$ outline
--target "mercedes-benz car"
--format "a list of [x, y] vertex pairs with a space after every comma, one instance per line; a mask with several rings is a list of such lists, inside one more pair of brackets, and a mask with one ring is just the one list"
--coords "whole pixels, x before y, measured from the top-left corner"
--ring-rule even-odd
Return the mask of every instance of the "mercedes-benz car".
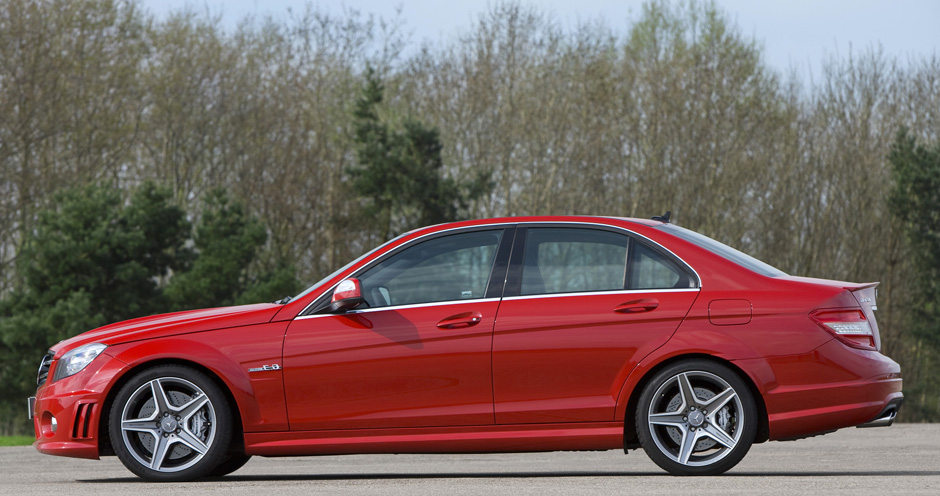
[[156, 315], [108, 325], [53, 345], [40, 364], [37, 395], [28, 402], [40, 453], [93, 459], [115, 454], [131, 472], [151, 481], [180, 481], [231, 474], [254, 456], [396, 453], [474, 453], [643, 449], [658, 466], [676, 475], [718, 475], [737, 465], [754, 443], [801, 438], [851, 426], [890, 426], [903, 399], [900, 366], [880, 352], [874, 284], [793, 277], [730, 247], [669, 222], [668, 215], [653, 220], [598, 217], [524, 217], [466, 221], [418, 229], [385, 243], [291, 298], [272, 303]]

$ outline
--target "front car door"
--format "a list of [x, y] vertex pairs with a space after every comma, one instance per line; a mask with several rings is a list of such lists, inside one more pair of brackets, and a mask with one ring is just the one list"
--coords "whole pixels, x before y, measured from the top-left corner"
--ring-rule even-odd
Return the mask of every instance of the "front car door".
[[506, 288], [494, 331], [493, 356], [495, 415], [497, 424], [609, 421], [614, 419], [617, 398], [628, 374], [640, 359], [667, 341], [687, 313], [699, 291], [697, 277], [682, 262], [654, 243], [623, 231], [615, 229], [532, 224], [518, 228]]
[[353, 311], [338, 315], [319, 312], [296, 318], [288, 328], [284, 349], [284, 379], [291, 430], [302, 430], [477, 425], [494, 424], [491, 357], [492, 332], [512, 240], [513, 228], [489, 228], [444, 234], [416, 240], [353, 274], [361, 280], [365, 303]]

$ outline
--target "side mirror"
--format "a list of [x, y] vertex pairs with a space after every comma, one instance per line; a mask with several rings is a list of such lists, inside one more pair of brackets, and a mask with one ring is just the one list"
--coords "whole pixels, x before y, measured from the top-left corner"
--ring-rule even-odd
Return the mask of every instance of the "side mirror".
[[332, 313], [341, 313], [355, 308], [363, 302], [361, 283], [357, 278], [349, 278], [339, 283], [334, 289], [331, 302], [328, 310]]

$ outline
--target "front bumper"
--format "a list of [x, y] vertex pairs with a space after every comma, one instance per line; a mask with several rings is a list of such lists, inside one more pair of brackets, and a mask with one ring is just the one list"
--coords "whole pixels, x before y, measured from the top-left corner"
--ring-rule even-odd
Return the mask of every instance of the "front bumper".
[[29, 399], [30, 415], [33, 421], [36, 440], [34, 445], [39, 452], [50, 455], [98, 459], [100, 440], [107, 434], [99, 432], [102, 416], [106, 417], [105, 392], [126, 364], [102, 353], [84, 370], [73, 376], [52, 383], [52, 372], [47, 382], [37, 390], [36, 397]]

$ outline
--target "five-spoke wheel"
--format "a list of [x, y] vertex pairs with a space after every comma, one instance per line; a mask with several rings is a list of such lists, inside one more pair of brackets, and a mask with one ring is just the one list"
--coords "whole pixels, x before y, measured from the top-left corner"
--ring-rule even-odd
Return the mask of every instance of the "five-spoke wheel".
[[726, 366], [706, 360], [690, 360], [677, 363], [657, 373], [647, 384], [640, 398], [636, 414], [636, 428], [641, 445], [654, 462], [674, 475], [711, 475], [723, 473], [738, 463], [748, 451], [755, 437], [757, 422], [755, 402], [747, 386], [735, 372]]
[[118, 394], [112, 407], [110, 421], [110, 436], [117, 455], [126, 467], [141, 477], [156, 481], [190, 480], [209, 475], [231, 456], [227, 451], [231, 442], [231, 416], [225, 396], [214, 382], [199, 371], [183, 366], [159, 366], [141, 372], [126, 383]]

